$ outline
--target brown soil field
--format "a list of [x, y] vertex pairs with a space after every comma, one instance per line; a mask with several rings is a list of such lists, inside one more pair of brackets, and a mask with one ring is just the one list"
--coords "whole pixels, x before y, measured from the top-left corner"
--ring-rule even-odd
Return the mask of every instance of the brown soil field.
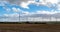
[[60, 24], [0, 24], [0, 32], [60, 32]]

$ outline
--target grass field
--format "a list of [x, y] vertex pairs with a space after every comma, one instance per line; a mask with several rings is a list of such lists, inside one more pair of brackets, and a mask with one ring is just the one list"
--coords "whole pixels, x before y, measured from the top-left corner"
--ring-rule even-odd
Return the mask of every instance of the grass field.
[[0, 32], [60, 32], [60, 24], [0, 24]]

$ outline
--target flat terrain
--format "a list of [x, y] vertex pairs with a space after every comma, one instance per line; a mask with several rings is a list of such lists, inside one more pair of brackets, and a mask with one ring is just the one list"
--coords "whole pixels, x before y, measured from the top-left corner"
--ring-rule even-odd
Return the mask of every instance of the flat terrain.
[[60, 24], [0, 24], [0, 32], [60, 32]]

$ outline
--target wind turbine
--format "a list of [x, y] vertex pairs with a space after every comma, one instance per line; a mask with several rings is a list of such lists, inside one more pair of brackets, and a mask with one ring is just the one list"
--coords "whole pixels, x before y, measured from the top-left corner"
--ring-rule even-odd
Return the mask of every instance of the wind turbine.
[[20, 20], [20, 11], [19, 13], [19, 22]]

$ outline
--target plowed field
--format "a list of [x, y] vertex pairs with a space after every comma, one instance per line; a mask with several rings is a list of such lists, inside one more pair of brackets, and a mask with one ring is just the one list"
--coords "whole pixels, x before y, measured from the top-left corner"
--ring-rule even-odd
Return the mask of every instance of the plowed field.
[[0, 24], [0, 32], [60, 32], [60, 24]]

